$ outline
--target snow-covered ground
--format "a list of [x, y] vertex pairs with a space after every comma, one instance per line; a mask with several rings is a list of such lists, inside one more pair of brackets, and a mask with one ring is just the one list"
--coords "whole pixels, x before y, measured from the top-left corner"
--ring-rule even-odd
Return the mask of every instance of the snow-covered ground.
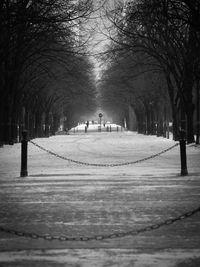
[[70, 134], [74, 133], [78, 133], [85, 132], [87, 129], [87, 132], [97, 132], [101, 131], [102, 132], [119, 131], [124, 131], [124, 128], [122, 126], [112, 123], [100, 123], [102, 124], [96, 123], [92, 124], [91, 121], [88, 126], [87, 128], [85, 123], [80, 124], [73, 128], [69, 131]]
[[[64, 235], [71, 237], [84, 237], [131, 231], [155, 224], [197, 208], [200, 202], [200, 147], [192, 145], [187, 146], [187, 159], [189, 175], [184, 177], [180, 177], [180, 149], [174, 141], [154, 136], [146, 136], [122, 130], [109, 132], [99, 132], [90, 125], [87, 133], [84, 133], [84, 125], [80, 125], [78, 131], [71, 130], [70, 135], [60, 135], [48, 138], [35, 139], [34, 142], [57, 156], [50, 154], [31, 143], [28, 144], [28, 177], [20, 178], [20, 164], [21, 144], [0, 148], [0, 227], [39, 234]], [[200, 266], [200, 213], [195, 215], [159, 229], [135, 235], [128, 235], [124, 237], [107, 239], [99, 241], [95, 240], [85, 242], [71, 241], [63, 242], [21, 237], [0, 231], [0, 266], [85, 266], [124, 266], [144, 267], [148, 266], [161, 267], [192, 267]], [[169, 148], [173, 148], [158, 156], [139, 162], [135, 162], [164, 151]], [[113, 165], [120, 164], [114, 167], [108, 165]]]

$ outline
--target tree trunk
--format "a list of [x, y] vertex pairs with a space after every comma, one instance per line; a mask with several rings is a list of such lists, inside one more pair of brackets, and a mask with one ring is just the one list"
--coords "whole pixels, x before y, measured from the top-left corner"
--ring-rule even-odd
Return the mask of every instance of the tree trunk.
[[49, 129], [49, 111], [46, 111], [45, 114], [45, 137], [49, 137], [50, 134]]
[[4, 130], [5, 126], [4, 121], [4, 113], [5, 111], [4, 106], [4, 102], [2, 101], [0, 101], [0, 147], [2, 147], [5, 141], [4, 138]]
[[35, 135], [36, 139], [38, 137], [42, 137], [43, 133], [42, 124], [42, 116], [40, 111], [37, 111], [35, 115]]
[[198, 80], [196, 87], [196, 144], [199, 144], [200, 126], [200, 107], [199, 103], [200, 99], [199, 81]]
[[193, 117], [194, 113], [194, 105], [191, 103], [190, 102], [187, 112], [187, 143], [190, 144], [188, 143], [193, 143], [195, 142], [194, 135]]

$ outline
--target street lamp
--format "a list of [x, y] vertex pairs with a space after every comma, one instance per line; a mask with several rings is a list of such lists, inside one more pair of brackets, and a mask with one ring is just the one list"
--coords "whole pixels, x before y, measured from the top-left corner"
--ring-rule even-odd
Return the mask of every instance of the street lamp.
[[100, 123], [100, 133], [101, 131], [101, 120], [103, 116], [103, 114], [101, 113], [99, 113]]

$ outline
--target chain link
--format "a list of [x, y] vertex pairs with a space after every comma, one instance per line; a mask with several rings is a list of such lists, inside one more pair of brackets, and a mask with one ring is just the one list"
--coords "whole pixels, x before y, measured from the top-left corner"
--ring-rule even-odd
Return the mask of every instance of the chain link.
[[[113, 234], [98, 235], [82, 237], [69, 237], [64, 235], [58, 236], [53, 236], [48, 234], [42, 235], [40, 235], [36, 233], [29, 233], [0, 227], [0, 231], [7, 233], [16, 235], [20, 237], [25, 237], [35, 239], [42, 239], [51, 241], [56, 240], [63, 242], [61, 241], [89, 241], [94, 240], [99, 241], [107, 239], [122, 238], [120, 237], [131, 236], [135, 236], [141, 233], [142, 233], [155, 230], [161, 228], [159, 227], [170, 225], [176, 222], [187, 218], [192, 216], [197, 213], [200, 212], [200, 207], [198, 207], [198, 208], [183, 214], [177, 217], [168, 219], [162, 222], [148, 226], [147, 226], [143, 228], [129, 231], [125, 232], [111, 233]], [[43, 147], [32, 141], [29, 142], [31, 143], [42, 150], [52, 155], [57, 157], [74, 163], [88, 166], [105, 167], [125, 166], [126, 165], [134, 164], [148, 160], [156, 157], [172, 149], [177, 146], [178, 146], [178, 143], [156, 154], [136, 161], [116, 164], [99, 164], [87, 163], [75, 160], [61, 156], [51, 151], [46, 149]]]
[[181, 215], [174, 218], [171, 218], [159, 223], [144, 227], [144, 228], [133, 230], [125, 232], [112, 233], [110, 234], [101, 235], [74, 237], [70, 237], [63, 235], [59, 236], [55, 236], [47, 234], [42, 235], [35, 233], [31, 233], [19, 231], [2, 227], [0, 227], [0, 231], [5, 233], [17, 235], [17, 236], [35, 239], [43, 239], [49, 241], [57, 240], [62, 242], [67, 241], [72, 241], [70, 242], [79, 241], [84, 241], [84, 242], [93, 240], [100, 241], [107, 239], [111, 239], [120, 238], [127, 236], [135, 236], [141, 233], [143, 233], [155, 230], [161, 228], [161, 227], [171, 225], [176, 222], [179, 221], [183, 220], [190, 217], [199, 212], [200, 212], [200, 207], [197, 208], [191, 211], [181, 214]]
[[75, 163], [81, 165], [89, 166], [102, 167], [113, 167], [124, 166], [131, 165], [152, 159], [156, 157], [161, 155], [161, 154], [165, 153], [170, 150], [171, 150], [180, 144], [178, 144], [178, 143], [154, 155], [152, 155], [148, 157], [138, 160], [130, 162], [114, 164], [102, 164], [88, 163], [71, 159], [63, 156], [61, 156], [39, 145], [31, 140], [29, 142], [31, 143], [42, 150], [58, 158], [69, 161], [70, 162]]

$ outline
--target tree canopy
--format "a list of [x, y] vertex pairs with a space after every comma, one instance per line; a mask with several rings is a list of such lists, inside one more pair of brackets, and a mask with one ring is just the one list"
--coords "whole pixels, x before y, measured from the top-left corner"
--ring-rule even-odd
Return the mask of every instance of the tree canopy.
[[[0, 65], [1, 75], [0, 82], [1, 104], [0, 121], [3, 126], [0, 131], [0, 139], [1, 143], [11, 143], [16, 140], [18, 129], [28, 128], [33, 136], [45, 134], [49, 131], [50, 123], [55, 132], [59, 124], [59, 120], [61, 116], [66, 116], [68, 127], [73, 123], [70, 121], [71, 113], [78, 115], [82, 112], [86, 112], [94, 110], [96, 105], [95, 100], [96, 91], [92, 65], [86, 55], [86, 40], [81, 39], [81, 33], [84, 29], [82, 25], [90, 16], [93, 11], [92, 0], [83, 0], [79, 1], [69, 0], [47, 0], [43, 1], [39, 0], [34, 1], [30, 0], [3, 0], [0, 4], [0, 57], [1, 61]], [[81, 108], [77, 108], [80, 104]]]
[[[163, 95], [164, 99], [166, 94], [161, 93], [166, 90], [170, 103], [175, 135], [178, 135], [178, 129], [180, 128], [187, 133], [187, 139], [189, 143], [194, 141], [193, 117], [195, 109], [194, 99], [198, 97], [194, 97], [194, 88], [198, 86], [199, 76], [200, 51], [199, 47], [200, 5], [199, 1], [164, 0], [160, 1], [153, 0], [149, 1], [141, 0], [130, 1], [124, 6], [117, 9], [113, 12], [107, 14], [113, 28], [109, 32], [112, 42], [108, 51], [111, 55], [109, 61], [107, 72], [111, 71], [113, 64], [117, 65], [120, 57], [120, 63], [123, 56], [124, 59], [128, 57], [132, 65], [136, 64], [132, 69], [132, 77], [134, 77], [136, 72], [149, 72], [148, 76], [152, 77], [159, 76], [159, 80], [163, 81], [157, 94]], [[145, 96], [152, 94], [152, 87], [148, 81], [148, 90], [144, 90], [145, 86], [143, 84], [144, 80], [147, 80], [142, 73], [138, 78], [129, 88], [133, 88], [137, 87], [140, 92], [145, 91]], [[121, 82], [128, 75], [122, 71]], [[129, 67], [125, 67], [128, 73], [129, 73]], [[159, 103], [163, 103], [160, 98]]]

